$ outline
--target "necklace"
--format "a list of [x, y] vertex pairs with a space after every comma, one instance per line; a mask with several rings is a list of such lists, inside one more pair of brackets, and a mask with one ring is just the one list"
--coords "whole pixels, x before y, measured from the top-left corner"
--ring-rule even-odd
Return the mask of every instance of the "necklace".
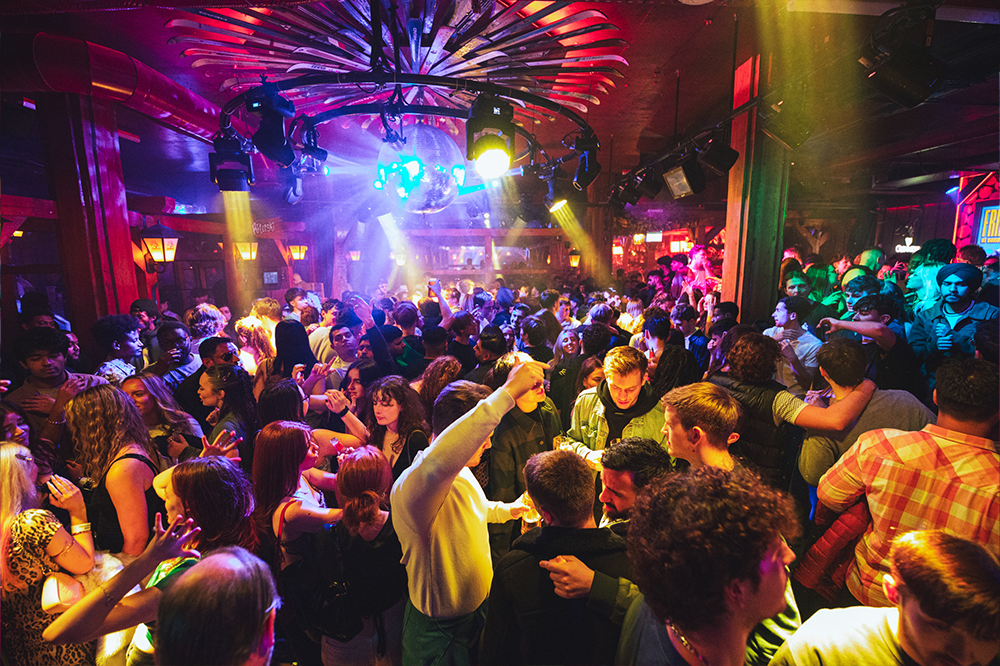
[[[401, 438], [398, 433], [394, 433], [396, 438], [390, 445], [392, 450], [394, 454], [398, 455], [401, 451], [405, 444], [405, 439]], [[387, 430], [387, 437], [389, 433]]]
[[697, 659], [702, 663], [708, 665], [708, 663], [705, 659], [694, 647], [688, 640], [670, 620], [666, 620], [666, 625], [667, 627], [687, 650]]

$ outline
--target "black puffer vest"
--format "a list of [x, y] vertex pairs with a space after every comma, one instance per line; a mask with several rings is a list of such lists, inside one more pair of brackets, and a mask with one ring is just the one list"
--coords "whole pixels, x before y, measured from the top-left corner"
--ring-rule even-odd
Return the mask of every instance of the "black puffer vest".
[[723, 374], [715, 374], [710, 381], [726, 389], [739, 401], [745, 412], [744, 418], [738, 429], [740, 437], [730, 448], [730, 452], [756, 473], [767, 483], [777, 489], [788, 491], [798, 455], [804, 439], [804, 429], [786, 422], [778, 426], [774, 426], [773, 405], [776, 395], [787, 388], [772, 379], [763, 384], [751, 384], [740, 381]]

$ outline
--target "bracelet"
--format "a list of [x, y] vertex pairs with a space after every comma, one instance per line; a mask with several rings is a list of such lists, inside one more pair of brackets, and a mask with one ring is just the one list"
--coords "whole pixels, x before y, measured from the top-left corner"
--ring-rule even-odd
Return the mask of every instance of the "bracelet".
[[343, 410], [339, 412], [336, 412], [333, 414], [339, 418], [343, 418], [349, 411], [351, 407], [347, 406]]
[[61, 425], [65, 425], [66, 423], [65, 417], [63, 420], [55, 421], [50, 418], [46, 418], [46, 423], [52, 425], [56, 426]]
[[91, 522], [71, 526], [71, 534], [76, 535], [91, 531]]

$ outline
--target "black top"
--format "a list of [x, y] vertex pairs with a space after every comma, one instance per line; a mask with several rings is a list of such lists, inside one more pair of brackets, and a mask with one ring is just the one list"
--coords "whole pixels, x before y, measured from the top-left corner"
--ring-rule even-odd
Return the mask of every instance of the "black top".
[[407, 441], [400, 453], [392, 468], [393, 481], [395, 482], [401, 475], [412, 463], [415, 457], [418, 452], [427, 448], [430, 443], [426, 434], [421, 430], [415, 430], [407, 437]]
[[447, 351], [449, 355], [453, 356], [461, 362], [462, 366], [462, 374], [464, 375], [474, 370], [478, 363], [473, 346], [461, 343], [454, 339], [449, 341]]
[[[118, 518], [116, 507], [111, 499], [106, 486], [107, 472], [92, 492], [88, 509], [91, 520], [94, 541], [96, 549], [118, 553], [122, 552], [124, 545], [124, 538]], [[156, 493], [152, 485], [144, 493], [146, 504], [148, 524], [152, 535], [154, 517], [158, 511], [166, 516], [165, 503]], [[160, 470], [146, 457], [139, 454], [126, 454], [114, 461], [111, 466], [122, 460], [129, 458], [139, 460], [148, 466], [156, 476]]]
[[335, 529], [339, 544], [345, 575], [349, 583], [349, 593], [354, 606], [360, 615], [368, 617], [387, 610], [397, 603], [407, 590], [407, 578], [405, 566], [401, 564], [402, 549], [390, 515], [378, 535], [369, 542], [358, 535], [352, 536], [342, 523], [338, 523]]

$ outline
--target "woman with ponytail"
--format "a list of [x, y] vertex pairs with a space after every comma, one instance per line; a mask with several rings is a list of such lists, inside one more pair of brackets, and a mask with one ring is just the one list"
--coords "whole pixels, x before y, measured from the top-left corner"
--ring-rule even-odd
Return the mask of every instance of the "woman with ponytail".
[[403, 612], [407, 598], [407, 581], [405, 567], [401, 564], [402, 552], [388, 509], [388, 494], [393, 481], [389, 462], [381, 451], [372, 446], [363, 446], [341, 455], [336, 487], [338, 502], [343, 509], [343, 517], [336, 527], [338, 542], [351, 605], [363, 619], [363, 630], [347, 643], [325, 636], [322, 640], [322, 657], [324, 666], [345, 666], [377, 664], [381, 666], [397, 666], [401, 665]]

